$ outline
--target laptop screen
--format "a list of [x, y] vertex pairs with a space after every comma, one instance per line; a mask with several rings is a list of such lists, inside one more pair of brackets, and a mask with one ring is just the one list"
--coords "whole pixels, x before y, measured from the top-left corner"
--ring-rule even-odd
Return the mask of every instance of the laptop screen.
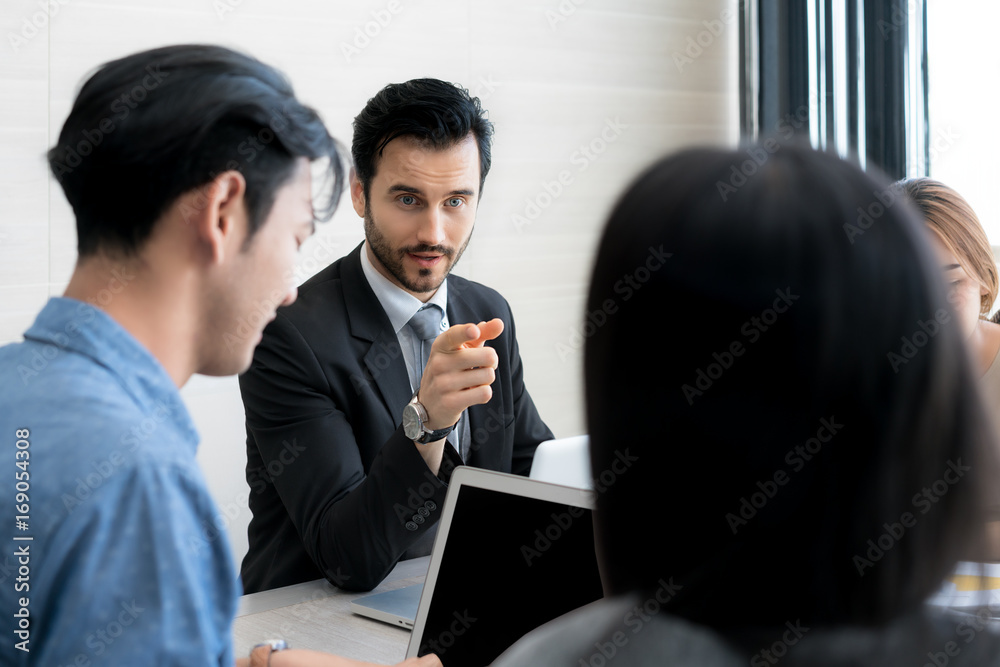
[[[420, 632], [417, 655], [436, 653], [446, 667], [487, 665], [523, 635], [548, 621], [603, 596], [595, 553], [591, 509], [463, 483], [457, 489], [444, 546], [435, 544], [435, 556], [441, 556], [434, 580], [434, 555], [427, 583], [434, 586], [427, 610], [420, 608], [425, 615], [422, 628], [419, 615], [414, 632]], [[553, 486], [520, 478], [515, 486], [521, 488]]]

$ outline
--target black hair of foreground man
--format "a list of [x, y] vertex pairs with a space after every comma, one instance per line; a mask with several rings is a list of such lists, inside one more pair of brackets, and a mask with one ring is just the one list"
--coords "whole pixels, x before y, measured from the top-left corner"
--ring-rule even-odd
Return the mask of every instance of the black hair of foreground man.
[[249, 214], [250, 240], [269, 214], [277, 189], [291, 178], [298, 157], [324, 161], [330, 197], [316, 209], [316, 217], [324, 221], [333, 216], [346, 176], [336, 143], [315, 111], [296, 100], [291, 84], [280, 71], [243, 54], [213, 45], [175, 45], [144, 51], [108, 63], [84, 84], [53, 148], [48, 153], [50, 167], [73, 208], [77, 222], [79, 255], [84, 258], [104, 249], [132, 256], [149, 236], [156, 221], [180, 195], [208, 183], [221, 172], [238, 170], [246, 181], [246, 202]]

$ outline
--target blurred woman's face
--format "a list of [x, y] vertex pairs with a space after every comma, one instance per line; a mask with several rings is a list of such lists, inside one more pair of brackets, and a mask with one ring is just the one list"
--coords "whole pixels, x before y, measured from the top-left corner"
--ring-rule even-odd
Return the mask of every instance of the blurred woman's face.
[[948, 249], [934, 232], [930, 236], [949, 291], [949, 300], [955, 310], [960, 322], [964, 336], [968, 338], [973, 334], [980, 318], [981, 296], [987, 293], [985, 288], [961, 266], [957, 258]]

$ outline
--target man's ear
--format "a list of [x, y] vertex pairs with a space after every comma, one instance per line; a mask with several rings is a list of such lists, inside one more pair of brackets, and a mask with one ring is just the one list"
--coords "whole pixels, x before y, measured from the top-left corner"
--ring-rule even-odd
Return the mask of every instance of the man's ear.
[[193, 231], [198, 243], [210, 257], [212, 264], [219, 264], [224, 260], [227, 249], [233, 251], [240, 248], [248, 231], [248, 216], [244, 199], [246, 188], [245, 178], [239, 171], [229, 170], [219, 174], [211, 181], [186, 194], [187, 200], [182, 206], [185, 222], [193, 227]]
[[350, 173], [350, 185], [352, 204], [358, 216], [363, 218], [365, 211], [365, 205], [364, 188], [357, 176], [356, 171], [352, 166]]

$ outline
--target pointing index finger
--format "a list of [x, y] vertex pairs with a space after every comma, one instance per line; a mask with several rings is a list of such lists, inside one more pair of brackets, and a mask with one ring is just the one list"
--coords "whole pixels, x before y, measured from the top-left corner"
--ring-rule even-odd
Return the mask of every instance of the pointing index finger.
[[487, 340], [491, 340], [495, 339], [503, 332], [504, 328], [503, 321], [498, 318], [495, 318], [488, 322], [480, 322], [477, 326], [479, 333], [478, 337], [474, 340], [464, 343], [463, 347], [470, 348], [481, 348]]
[[481, 335], [479, 327], [473, 324], [453, 325], [438, 336], [434, 342], [433, 347], [442, 352], [454, 352], [469, 346], [467, 344], [476, 341]]

